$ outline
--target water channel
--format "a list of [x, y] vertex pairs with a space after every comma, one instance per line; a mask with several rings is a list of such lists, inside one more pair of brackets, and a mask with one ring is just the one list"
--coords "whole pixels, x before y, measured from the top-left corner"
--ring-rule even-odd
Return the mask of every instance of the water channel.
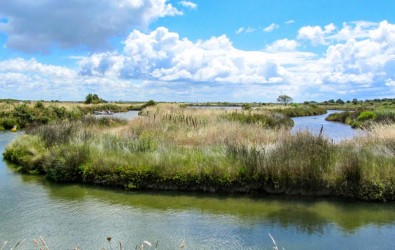
[[350, 139], [356, 136], [361, 135], [364, 133], [362, 130], [354, 129], [347, 125], [337, 122], [326, 121], [325, 118], [329, 115], [335, 113], [339, 113], [343, 111], [337, 110], [328, 110], [326, 114], [314, 116], [300, 117], [296, 117], [292, 118], [294, 122], [294, 125], [291, 132], [296, 133], [302, 131], [308, 131], [313, 134], [318, 135], [322, 128], [322, 135], [336, 142], [341, 142], [339, 141]]
[[[185, 240], [185, 249], [274, 249], [269, 233], [274, 237], [280, 248], [295, 249], [395, 249], [395, 203], [365, 203], [328, 199], [289, 198], [277, 197], [219, 196], [210, 194], [129, 192], [75, 184], [58, 184], [50, 183], [40, 176], [23, 175], [16, 172], [10, 164], [0, 160], [0, 248], [5, 241], [9, 241], [4, 249], [9, 249], [20, 240], [27, 239], [19, 249], [35, 249], [32, 241], [42, 235], [51, 249], [72, 249], [77, 246], [81, 249], [110, 249], [106, 241], [107, 236], [112, 236], [112, 249], [117, 249], [117, 242], [121, 240], [125, 249], [135, 249], [136, 245], [146, 240], [158, 245], [158, 249], [178, 249], [181, 241]], [[4, 151], [6, 145], [16, 137], [19, 133], [0, 132], [0, 152]]]

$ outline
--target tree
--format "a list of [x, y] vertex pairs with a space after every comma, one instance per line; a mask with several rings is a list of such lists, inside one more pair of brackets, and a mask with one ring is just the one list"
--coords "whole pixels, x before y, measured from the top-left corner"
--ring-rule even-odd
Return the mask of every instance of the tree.
[[277, 102], [281, 103], [285, 103], [283, 104], [286, 105], [294, 100], [289, 96], [285, 95], [281, 95], [277, 98]]
[[345, 102], [341, 99], [337, 99], [336, 102], [338, 104], [344, 104]]
[[86, 98], [85, 103], [88, 104], [92, 104], [105, 103], [106, 101], [100, 98], [99, 98], [97, 94], [91, 94], [91, 93], [86, 96]]

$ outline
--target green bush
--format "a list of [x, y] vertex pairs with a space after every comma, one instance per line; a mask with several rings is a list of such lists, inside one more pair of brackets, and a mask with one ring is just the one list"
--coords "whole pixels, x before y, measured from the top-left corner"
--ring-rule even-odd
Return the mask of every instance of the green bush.
[[362, 121], [373, 120], [377, 118], [377, 116], [374, 112], [370, 111], [365, 111], [361, 112], [357, 119], [358, 121]]
[[46, 163], [45, 169], [46, 171], [46, 177], [51, 180], [59, 182], [74, 182], [82, 180], [82, 172], [81, 168], [86, 163], [89, 158], [90, 151], [88, 145], [76, 145], [70, 144], [66, 147], [54, 148], [54, 150], [51, 150], [50, 155]]
[[3, 127], [3, 131], [5, 129], [10, 129], [14, 127], [12, 126], [18, 125], [18, 123], [16, 119], [14, 118], [2, 118], [4, 119], [0, 119], [0, 126]]

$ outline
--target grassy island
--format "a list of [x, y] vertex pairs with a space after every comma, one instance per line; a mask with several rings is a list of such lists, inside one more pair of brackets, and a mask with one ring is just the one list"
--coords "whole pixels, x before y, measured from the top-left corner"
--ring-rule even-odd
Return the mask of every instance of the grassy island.
[[50, 180], [61, 182], [79, 182], [120, 187], [130, 190], [136, 189], [198, 191], [211, 192], [228, 192], [346, 197], [372, 201], [386, 201], [395, 200], [395, 124], [371, 126], [369, 135], [341, 143], [336, 144], [320, 135], [316, 136], [306, 133], [291, 134], [288, 128], [292, 126], [292, 120], [280, 112], [260, 109], [247, 111], [239, 110], [199, 109], [187, 108], [174, 104], [159, 104], [144, 109], [139, 117], [127, 123], [116, 119], [104, 119], [86, 118], [73, 121], [53, 123], [28, 130], [8, 146], [4, 154], [5, 158], [15, 163], [22, 172], [43, 174]]

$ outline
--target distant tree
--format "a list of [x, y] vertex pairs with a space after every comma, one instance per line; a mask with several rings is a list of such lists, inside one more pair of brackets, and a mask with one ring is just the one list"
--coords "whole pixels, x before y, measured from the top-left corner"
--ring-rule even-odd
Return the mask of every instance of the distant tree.
[[285, 95], [281, 95], [277, 98], [277, 102], [281, 103], [285, 103], [283, 104], [286, 105], [291, 102], [293, 101], [292, 97]]
[[42, 109], [44, 108], [44, 105], [42, 101], [37, 101], [34, 106], [35, 108]]
[[352, 104], [355, 104], [353, 105], [358, 104], [358, 101], [355, 97], [352, 101]]
[[145, 104], [148, 106], [152, 106], [156, 105], [156, 104], [154, 100], [150, 100]]
[[334, 99], [330, 99], [329, 101], [328, 99], [328, 103], [334, 104], [335, 103]]
[[341, 99], [337, 99], [336, 102], [338, 104], [344, 104], [345, 102]]
[[92, 104], [105, 103], [106, 101], [100, 98], [99, 97], [97, 94], [91, 94], [91, 93], [86, 96], [86, 98], [85, 103], [88, 104]]

